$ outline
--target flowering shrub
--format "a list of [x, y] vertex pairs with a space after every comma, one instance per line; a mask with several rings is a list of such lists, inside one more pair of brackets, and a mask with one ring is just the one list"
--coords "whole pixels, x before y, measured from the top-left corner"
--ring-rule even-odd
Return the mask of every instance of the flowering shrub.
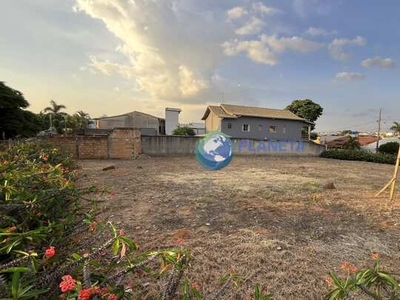
[[[195, 285], [190, 285], [187, 280], [180, 290], [184, 271], [193, 257], [183, 249], [147, 252], [135, 257], [134, 252], [137, 248], [134, 242], [129, 239], [123, 229], [117, 229], [110, 223], [104, 224], [93, 217], [93, 210], [80, 204], [86, 195], [91, 192], [99, 192], [98, 188], [79, 189], [74, 185], [78, 177], [73, 158], [48, 145], [32, 143], [26, 143], [12, 148], [0, 155], [0, 288], [0, 298], [21, 299], [33, 299], [39, 297], [43, 299], [102, 299], [113, 300], [125, 298], [136, 299], [140, 293], [124, 285], [126, 275], [136, 273], [145, 274], [149, 273], [158, 277], [166, 276], [161, 298], [165, 300], [181, 297], [183, 299], [203, 299]], [[213, 299], [218, 299], [224, 294], [231, 283], [236, 283], [236, 276], [231, 274]], [[268, 299], [261, 295], [257, 285], [256, 299]]]
[[400, 299], [399, 288], [399, 284], [391, 274], [381, 269], [379, 259], [379, 253], [373, 252], [371, 257], [375, 262], [372, 268], [358, 270], [357, 267], [348, 262], [343, 262], [340, 267], [345, 276], [345, 279], [341, 279], [337, 274], [331, 273], [326, 282], [331, 289], [331, 290], [325, 298], [330, 300], [351, 299], [351, 294], [360, 293], [369, 298], [378, 300], [383, 299]]

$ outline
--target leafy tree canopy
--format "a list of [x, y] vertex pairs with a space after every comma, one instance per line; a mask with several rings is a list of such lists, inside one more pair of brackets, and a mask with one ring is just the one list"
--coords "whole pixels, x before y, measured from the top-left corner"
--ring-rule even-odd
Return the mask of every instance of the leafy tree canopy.
[[389, 129], [392, 130], [396, 135], [400, 135], [400, 122], [394, 122], [392, 127]]
[[315, 122], [323, 113], [323, 108], [318, 104], [309, 99], [305, 99], [303, 100], [296, 100], [292, 101], [292, 103], [285, 108], [285, 109], [290, 111], [302, 118], [303, 118], [311, 122]]
[[194, 136], [196, 135], [195, 131], [191, 128], [187, 126], [178, 126], [173, 132], [172, 134], [174, 135], [189, 136]]
[[22, 93], [9, 87], [3, 82], [0, 81], [0, 109], [14, 109], [27, 108], [29, 105], [28, 101], [25, 99]]
[[28, 102], [24, 97], [22, 93], [12, 88], [7, 86], [4, 82], [0, 82], [0, 134], [1, 138], [28, 137], [33, 136], [42, 129], [42, 124], [40, 118], [35, 114], [29, 111], [23, 110], [29, 106]]

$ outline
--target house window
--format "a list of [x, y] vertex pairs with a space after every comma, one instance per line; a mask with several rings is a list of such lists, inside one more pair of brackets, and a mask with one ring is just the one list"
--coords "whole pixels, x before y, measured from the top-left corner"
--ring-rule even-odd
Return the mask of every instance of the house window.
[[276, 133], [277, 131], [277, 127], [275, 126], [269, 126], [269, 132], [272, 133]]
[[283, 134], [286, 134], [287, 133], [287, 129], [285, 125], [283, 128]]
[[242, 127], [242, 131], [245, 132], [250, 132], [250, 125], [248, 124], [243, 124]]
[[228, 129], [232, 129], [232, 123], [228, 123], [227, 126]]
[[258, 129], [260, 132], [263, 128], [264, 127], [260, 124], [258, 127]]

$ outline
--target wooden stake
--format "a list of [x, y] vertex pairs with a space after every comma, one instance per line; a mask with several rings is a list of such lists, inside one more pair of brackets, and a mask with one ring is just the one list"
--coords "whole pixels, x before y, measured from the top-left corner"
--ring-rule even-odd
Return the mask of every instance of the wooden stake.
[[390, 201], [392, 201], [394, 197], [396, 187], [396, 183], [398, 176], [400, 161], [400, 148], [399, 146], [399, 150], [396, 162], [396, 165], [394, 175], [394, 181], [393, 179], [390, 195]]
[[400, 148], [399, 146], [399, 151], [397, 157], [394, 173], [394, 174], [390, 181], [386, 184], [384, 188], [379, 191], [375, 196], [376, 197], [377, 197], [382, 193], [390, 186], [391, 186], [390, 196], [389, 200], [392, 201], [394, 197], [396, 188], [396, 184], [398, 176], [399, 171], [400, 159]]

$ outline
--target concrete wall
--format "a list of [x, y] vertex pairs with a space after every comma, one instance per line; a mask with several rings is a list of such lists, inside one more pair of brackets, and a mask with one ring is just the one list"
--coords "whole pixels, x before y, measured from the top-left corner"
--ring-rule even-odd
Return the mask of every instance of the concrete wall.
[[141, 148], [143, 154], [160, 155], [173, 154], [194, 154], [195, 150], [196, 142], [200, 139], [199, 137], [185, 136], [141, 136]]
[[[287, 141], [260, 141], [249, 139], [241, 139], [233, 138], [232, 141], [235, 155], [289, 155], [312, 156], [318, 156], [321, 152], [325, 150], [325, 146], [319, 145], [312, 142], [299, 140]], [[164, 136], [142, 136], [141, 141], [142, 153], [152, 155], [172, 155], [177, 154], [186, 155], [190, 155], [195, 153], [196, 142], [200, 140], [200, 137]]]
[[[236, 119], [223, 119], [221, 123], [221, 132], [234, 138], [248, 138], [260, 140], [268, 139], [269, 140], [301, 140], [301, 131], [303, 127], [308, 125], [305, 122], [290, 120], [273, 119], [250, 117], [241, 117]], [[242, 131], [242, 124], [246, 124], [250, 126], [250, 131], [246, 132]], [[270, 132], [270, 126], [275, 126], [276, 132]], [[231, 128], [228, 127], [230, 123]]]

